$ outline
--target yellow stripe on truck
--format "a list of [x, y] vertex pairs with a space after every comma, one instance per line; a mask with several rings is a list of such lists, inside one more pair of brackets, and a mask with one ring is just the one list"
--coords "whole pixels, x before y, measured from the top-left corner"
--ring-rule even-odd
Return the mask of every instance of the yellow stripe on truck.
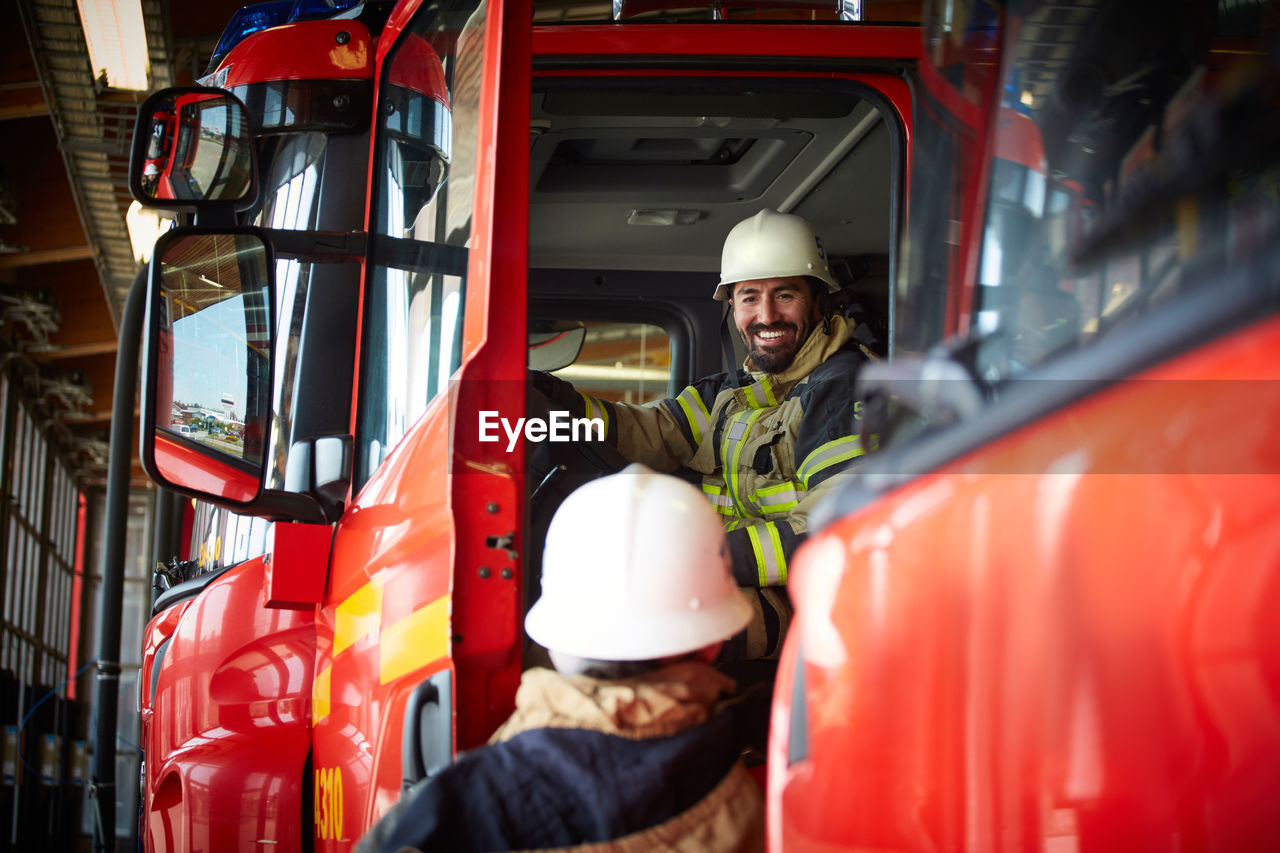
[[312, 711], [312, 718], [313, 724], [327, 717], [330, 712], [331, 667], [326, 667], [316, 673], [313, 684]]
[[391, 681], [441, 658], [448, 654], [449, 624], [449, 596], [444, 596], [430, 603], [383, 629], [381, 637], [380, 658], [380, 683], [385, 685]]
[[336, 657], [343, 651], [369, 635], [377, 636], [382, 621], [382, 583], [380, 577], [371, 580], [342, 602], [336, 606], [332, 656]]

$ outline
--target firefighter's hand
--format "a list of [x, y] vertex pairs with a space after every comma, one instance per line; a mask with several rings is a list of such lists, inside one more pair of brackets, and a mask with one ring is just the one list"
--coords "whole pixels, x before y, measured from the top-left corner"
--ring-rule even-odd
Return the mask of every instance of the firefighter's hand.
[[548, 408], [567, 410], [580, 417], [584, 407], [583, 401], [571, 383], [545, 372], [530, 369], [527, 374], [530, 387], [541, 394], [548, 404]]

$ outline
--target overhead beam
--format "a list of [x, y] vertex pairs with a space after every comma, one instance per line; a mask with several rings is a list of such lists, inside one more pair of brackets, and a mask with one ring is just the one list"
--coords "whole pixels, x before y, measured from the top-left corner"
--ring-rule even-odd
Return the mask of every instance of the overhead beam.
[[17, 268], [39, 265], [81, 260], [91, 260], [95, 257], [92, 248], [87, 245], [63, 247], [62, 248], [0, 254], [0, 269]]
[[28, 83], [0, 83], [0, 121], [14, 119], [49, 115], [49, 109], [39, 82], [33, 81]]

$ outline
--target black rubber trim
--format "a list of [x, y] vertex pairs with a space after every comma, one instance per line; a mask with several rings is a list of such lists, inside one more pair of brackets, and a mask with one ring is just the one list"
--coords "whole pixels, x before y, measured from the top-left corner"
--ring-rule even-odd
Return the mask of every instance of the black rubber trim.
[[407, 790], [419, 781], [433, 776], [452, 763], [453, 757], [452, 730], [453, 721], [452, 676], [450, 669], [437, 672], [417, 685], [407, 700], [402, 735], [402, 790]]
[[173, 587], [158, 596], [152, 608], [152, 616], [181, 602], [197, 596], [215, 580], [234, 566], [227, 566], [198, 576]]

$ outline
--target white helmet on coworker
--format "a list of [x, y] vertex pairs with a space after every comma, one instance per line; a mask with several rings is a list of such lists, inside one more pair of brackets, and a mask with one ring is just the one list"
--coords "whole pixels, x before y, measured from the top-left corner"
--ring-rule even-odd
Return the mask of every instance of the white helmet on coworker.
[[730, 299], [732, 285], [742, 281], [799, 276], [813, 277], [824, 282], [831, 293], [839, 292], [839, 287], [829, 270], [825, 251], [809, 223], [801, 217], [766, 209], [739, 223], [730, 232], [723, 245], [720, 282], [714, 293], [714, 300], [723, 301]]
[[731, 578], [729, 553], [719, 517], [699, 489], [679, 479], [634, 463], [621, 472], [589, 482], [571, 493], [555, 514], [548, 531], [544, 554], [541, 596], [528, 613], [524, 624], [531, 639], [550, 650], [581, 658], [611, 661], [647, 660], [692, 652], [730, 637], [746, 626], [753, 612]]

